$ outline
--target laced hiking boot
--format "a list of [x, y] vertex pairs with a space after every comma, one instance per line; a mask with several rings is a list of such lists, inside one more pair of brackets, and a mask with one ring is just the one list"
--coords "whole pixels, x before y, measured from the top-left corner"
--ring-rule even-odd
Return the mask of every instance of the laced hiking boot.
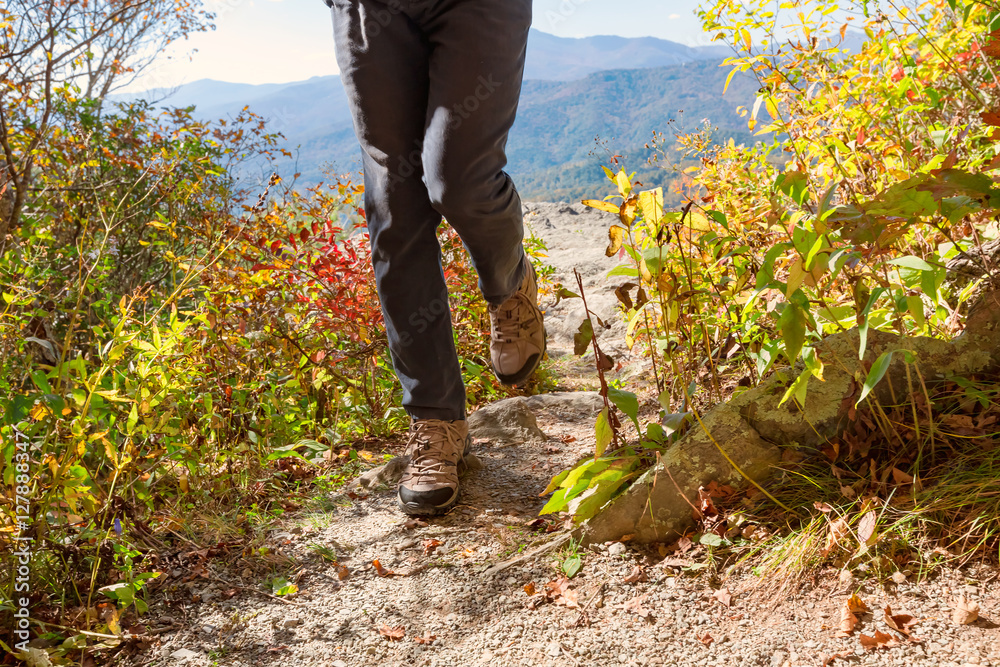
[[517, 385], [525, 383], [537, 369], [546, 351], [546, 334], [543, 322], [543, 315], [537, 304], [537, 286], [535, 268], [525, 259], [528, 270], [517, 292], [500, 306], [489, 306], [491, 325], [491, 341], [490, 348], [492, 365], [497, 378], [505, 385]]
[[449, 421], [427, 419], [413, 420], [406, 452], [410, 460], [401, 477], [398, 488], [398, 505], [405, 514], [418, 516], [431, 516], [445, 513], [456, 504], [459, 493], [459, 472], [471, 447], [467, 420]]

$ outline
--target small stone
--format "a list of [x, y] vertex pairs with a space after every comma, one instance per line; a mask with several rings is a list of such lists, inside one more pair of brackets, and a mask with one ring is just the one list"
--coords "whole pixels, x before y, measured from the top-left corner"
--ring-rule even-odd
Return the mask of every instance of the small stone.
[[907, 580], [907, 576], [902, 572], [898, 571], [893, 573], [891, 577], [893, 582], [899, 585], [904, 584]]
[[242, 570], [241, 574], [242, 578], [247, 579], [252, 577], [253, 576], [253, 572], [251, 568], [247, 567]]
[[185, 660], [197, 657], [200, 655], [194, 651], [184, 648], [182, 648], [170, 654], [170, 657], [176, 660]]
[[626, 546], [620, 542], [613, 542], [608, 548], [608, 552], [609, 556], [616, 557], [620, 556], [625, 554], [626, 550]]
[[341, 660], [336, 660], [332, 662], [331, 667], [348, 667], [347, 663]]
[[560, 656], [561, 652], [561, 646], [557, 643], [550, 643], [547, 649], [547, 654], [551, 657], [555, 658]]
[[777, 650], [779, 651], [775, 651], [771, 658], [771, 663], [772, 667], [782, 667], [785, 663], [788, 657], [785, 651]]
[[303, 622], [299, 619], [295, 618], [287, 619], [283, 624], [283, 628], [289, 629], [293, 628], [301, 624]]

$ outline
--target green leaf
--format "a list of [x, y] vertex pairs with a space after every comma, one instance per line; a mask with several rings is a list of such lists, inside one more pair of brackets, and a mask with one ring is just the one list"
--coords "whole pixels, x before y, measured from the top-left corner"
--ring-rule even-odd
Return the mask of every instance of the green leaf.
[[579, 555], [575, 555], [568, 558], [562, 563], [561, 568], [567, 578], [572, 578], [582, 569], [582, 559]]
[[796, 303], [789, 301], [778, 319], [778, 325], [782, 333], [782, 337], [785, 345], [785, 351], [790, 364], [794, 364], [798, 357], [805, 340], [807, 319], [804, 310]]
[[802, 205], [808, 196], [809, 178], [805, 172], [797, 171], [792, 171], [779, 175], [775, 181], [775, 185], [779, 190], [793, 199], [797, 204]]
[[566, 507], [570, 499], [566, 499], [566, 494], [571, 489], [565, 488], [559, 488], [552, 496], [539, 513], [541, 515], [553, 513], [561, 511]]
[[636, 394], [609, 386], [608, 391], [608, 398], [614, 405], [632, 420], [636, 427], [637, 431], [640, 431], [638, 419], [638, 414], [639, 406]]
[[608, 409], [606, 406], [598, 416], [595, 425], [595, 433], [596, 437], [595, 450], [595, 458], [600, 458], [613, 439], [613, 432], [609, 420]]
[[934, 267], [919, 257], [909, 255], [907, 256], [891, 259], [886, 262], [889, 264], [921, 271], [935, 271], [935, 267]]
[[857, 407], [861, 403], [884, 376], [891, 362], [895, 350], [882, 353], [876, 360], [869, 372], [863, 387], [862, 392], [854, 407]]
[[713, 547], [717, 547], [722, 546], [725, 541], [723, 538], [716, 534], [712, 533], [705, 533], [700, 536], [699, 542], [700, 544]]
[[293, 594], [297, 592], [299, 588], [295, 584], [290, 582], [283, 578], [277, 578], [272, 583], [272, 593], [277, 596], [281, 596]]
[[570, 470], [564, 470], [552, 478], [552, 479], [546, 489], [539, 495], [544, 496], [554, 491], [560, 487], [565, 479], [569, 476]]

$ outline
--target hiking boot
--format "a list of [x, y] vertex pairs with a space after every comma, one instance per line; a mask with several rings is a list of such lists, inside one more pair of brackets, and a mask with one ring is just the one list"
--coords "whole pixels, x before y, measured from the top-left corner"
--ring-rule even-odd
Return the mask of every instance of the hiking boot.
[[412, 421], [406, 452], [410, 460], [401, 477], [398, 488], [398, 504], [402, 511], [410, 515], [425, 516], [445, 513], [458, 501], [459, 469], [471, 447], [467, 420], [451, 421], [424, 419]]
[[517, 292], [499, 306], [489, 306], [491, 325], [491, 342], [490, 347], [492, 366], [497, 377], [504, 385], [519, 385], [528, 380], [538, 367], [546, 351], [546, 334], [543, 322], [543, 315], [537, 304], [537, 286], [535, 270], [525, 256], [524, 262], [527, 266], [526, 274]]

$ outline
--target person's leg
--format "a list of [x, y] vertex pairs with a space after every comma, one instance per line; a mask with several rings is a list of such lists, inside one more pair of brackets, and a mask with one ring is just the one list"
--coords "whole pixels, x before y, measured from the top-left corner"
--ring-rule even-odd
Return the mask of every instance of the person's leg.
[[531, 12], [531, 0], [434, 0], [414, 15], [428, 37], [430, 73], [427, 128], [423, 158], [426, 184], [433, 206], [442, 213], [464, 241], [479, 275], [481, 289], [491, 308], [491, 364], [500, 382], [514, 386], [527, 381], [537, 368], [545, 352], [544, 318], [538, 307], [535, 275], [524, 253], [521, 201], [510, 177], [505, 173], [507, 136], [514, 121], [520, 95]]
[[442, 215], [433, 207], [421, 175], [429, 84], [429, 45], [423, 32], [406, 12], [413, 3], [396, 0], [331, 0], [337, 56], [341, 76], [352, 107], [357, 135], [363, 149], [366, 214], [373, 252], [373, 263], [393, 363], [403, 389], [403, 406], [414, 419], [464, 420], [466, 396], [453, 338], [447, 292], [436, 233]]
[[531, 20], [531, 0], [436, 0], [415, 16], [429, 38], [429, 90], [426, 137], [423, 158], [426, 182], [432, 204], [453, 226], [468, 249], [480, 279], [480, 287], [489, 304], [498, 306], [516, 292], [524, 277], [522, 204], [513, 183], [504, 170], [507, 161], [505, 151], [508, 133], [514, 121], [520, 95], [527, 39]]

